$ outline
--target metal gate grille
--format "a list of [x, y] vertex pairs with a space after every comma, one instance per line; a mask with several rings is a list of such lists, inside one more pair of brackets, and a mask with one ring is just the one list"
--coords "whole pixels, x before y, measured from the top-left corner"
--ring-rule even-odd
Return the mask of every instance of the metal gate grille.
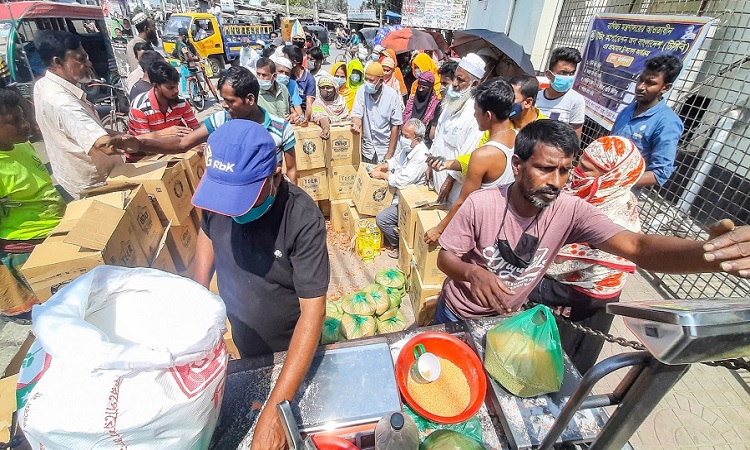
[[[743, 0], [564, 0], [551, 47], [566, 46], [582, 49], [590, 21], [596, 13], [673, 14], [706, 16], [714, 19], [711, 30], [694, 60], [685, 67], [667, 102], [685, 123], [685, 131], [679, 144], [675, 172], [664, 187], [646, 189], [640, 197], [640, 209], [644, 232], [672, 235], [694, 239], [706, 239], [708, 225], [721, 218], [733, 218], [737, 225], [749, 224], [750, 219], [750, 137], [748, 105], [750, 93], [750, 2]], [[671, 275], [652, 273], [654, 283], [676, 298], [732, 296], [749, 296], [750, 282], [721, 274]], [[587, 117], [583, 130], [583, 145], [609, 132]]]

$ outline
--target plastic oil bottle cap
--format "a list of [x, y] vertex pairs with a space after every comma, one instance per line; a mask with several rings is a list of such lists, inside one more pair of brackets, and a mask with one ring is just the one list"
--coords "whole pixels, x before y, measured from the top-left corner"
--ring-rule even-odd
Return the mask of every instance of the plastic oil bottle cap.
[[393, 429], [399, 431], [403, 428], [405, 422], [402, 414], [398, 412], [396, 412], [391, 415], [390, 420], [390, 424]]

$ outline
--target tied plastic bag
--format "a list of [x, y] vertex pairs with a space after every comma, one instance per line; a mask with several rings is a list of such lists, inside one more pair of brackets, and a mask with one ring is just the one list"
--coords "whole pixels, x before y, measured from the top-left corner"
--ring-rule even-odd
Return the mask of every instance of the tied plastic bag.
[[514, 395], [521, 397], [530, 397], [558, 391], [562, 385], [564, 365], [559, 332], [552, 312], [545, 305], [539, 305], [503, 321], [488, 331], [486, 338], [486, 350], [484, 365], [487, 371], [497, 382]]
[[223, 340], [227, 312], [221, 299], [191, 280], [152, 269], [131, 269], [109, 266], [101, 266], [78, 278], [47, 301], [33, 308], [33, 329], [38, 339], [28, 354], [19, 377], [19, 391], [25, 391], [20, 424], [32, 448], [81, 449], [85, 448], [146, 450], [177, 449], [206, 450], [214, 430], [222, 401], [228, 356]]
[[437, 430], [452, 430], [469, 437], [476, 442], [483, 442], [481, 423], [479, 418], [475, 415], [463, 422], [452, 424], [440, 424], [429, 420], [420, 416], [411, 409], [408, 405], [404, 404], [403, 409], [404, 413], [410, 417], [417, 425], [419, 432], [420, 438], [425, 438], [433, 433]]
[[485, 450], [484, 446], [471, 438], [453, 430], [442, 429], [432, 432], [421, 444], [418, 450]]

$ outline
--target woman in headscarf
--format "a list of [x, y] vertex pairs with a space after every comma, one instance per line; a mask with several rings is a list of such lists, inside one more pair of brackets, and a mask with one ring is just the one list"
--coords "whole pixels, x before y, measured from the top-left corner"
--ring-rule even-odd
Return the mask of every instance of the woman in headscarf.
[[357, 90], [364, 84], [364, 69], [362, 63], [358, 60], [354, 58], [347, 66], [347, 71], [348, 77], [346, 83], [347, 89], [345, 94], [343, 94], [346, 102], [348, 112], [350, 113], [355, 99]]
[[415, 93], [409, 99], [404, 110], [403, 119], [404, 123], [411, 118], [416, 118], [420, 120], [427, 126], [433, 118], [438, 105], [440, 101], [437, 96], [434, 87], [434, 75], [430, 72], [426, 72], [421, 74], [416, 84], [417, 88]]
[[311, 120], [322, 128], [321, 139], [329, 139], [331, 124], [339, 123], [347, 119], [349, 115], [345, 101], [338, 91], [338, 85], [334, 78], [327, 74], [323, 74], [319, 80], [317, 85], [319, 94], [316, 98], [312, 106], [312, 113]]
[[[434, 90], [439, 98], [441, 98], [440, 93], [440, 79], [437, 66], [431, 57], [424, 53], [419, 53], [413, 58], [411, 66], [414, 77], [418, 80], [422, 73], [431, 72], [434, 77]], [[412, 84], [410, 95], [414, 95], [417, 89], [418, 83]]]
[[402, 97], [405, 97], [408, 93], [401, 70], [398, 66], [397, 58], [395, 52], [391, 49], [383, 49], [380, 56], [379, 61], [383, 67], [384, 71], [384, 82], [400, 93]]
[[[633, 273], [637, 267], [633, 262], [592, 247], [585, 243], [573, 243], [563, 247], [548, 270], [545, 278], [529, 296], [529, 301], [547, 304], [557, 313], [577, 323], [606, 333], [610, 329], [614, 315], [606, 314], [605, 307], [607, 303], [618, 301], [628, 273]], [[645, 163], [639, 151], [633, 142], [626, 138], [615, 136], [606, 136], [593, 141], [584, 151], [577, 166], [571, 174], [566, 191], [583, 199], [596, 207], [614, 222], [633, 232], [640, 232], [641, 228], [637, 206], [637, 200], [631, 189], [644, 173]], [[603, 339], [578, 332], [567, 323], [559, 328], [563, 348], [582, 375], [595, 364], [604, 342]]]

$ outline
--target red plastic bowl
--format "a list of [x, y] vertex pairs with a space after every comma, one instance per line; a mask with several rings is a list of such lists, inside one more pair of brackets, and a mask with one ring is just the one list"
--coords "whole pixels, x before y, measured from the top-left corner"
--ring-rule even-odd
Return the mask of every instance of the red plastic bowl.
[[316, 446], [321, 450], [360, 450], [359, 448], [350, 442], [342, 438], [326, 435], [316, 435], [312, 437], [312, 438]]
[[[463, 422], [476, 414], [481, 407], [486, 396], [487, 384], [483, 366], [477, 355], [463, 342], [450, 334], [438, 332], [426, 332], [417, 335], [408, 341], [402, 349], [397, 360], [395, 369], [397, 382], [401, 394], [408, 405], [419, 415], [436, 423], [449, 424]], [[417, 344], [423, 344], [427, 351], [452, 362], [461, 368], [470, 386], [470, 399], [468, 407], [458, 415], [450, 417], [439, 416], [428, 412], [413, 400], [407, 389], [407, 381], [410, 369], [415, 360], [413, 349]]]

